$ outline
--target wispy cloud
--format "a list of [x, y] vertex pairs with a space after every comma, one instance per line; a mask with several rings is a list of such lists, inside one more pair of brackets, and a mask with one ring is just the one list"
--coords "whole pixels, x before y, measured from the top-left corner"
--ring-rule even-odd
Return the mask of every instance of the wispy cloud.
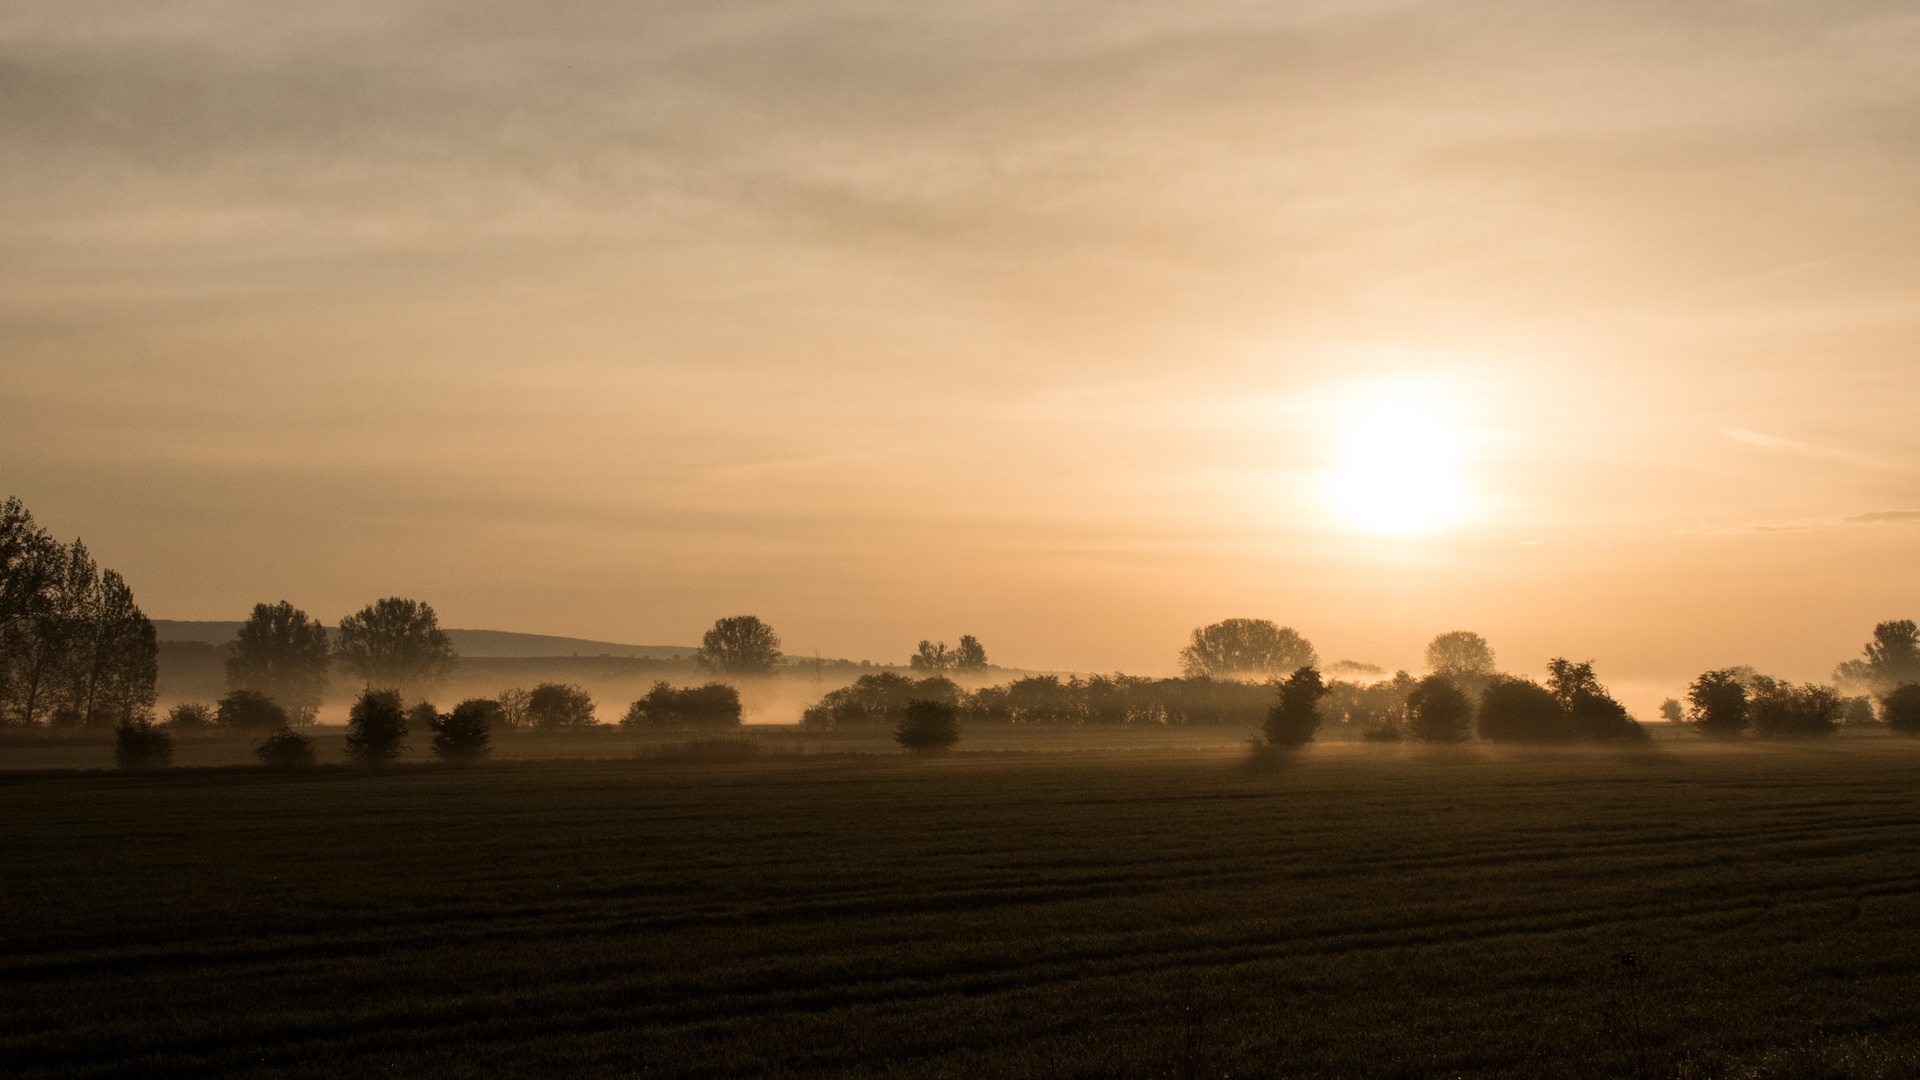
[[1920, 509], [1898, 509], [1866, 512], [1842, 517], [1767, 520], [1723, 525], [1702, 524], [1679, 530], [1680, 535], [1731, 535], [1770, 532], [1789, 532], [1820, 531], [1878, 525], [1920, 524]]
[[1732, 441], [1780, 453], [1812, 460], [1826, 461], [1872, 471], [1909, 471], [1904, 467], [1864, 454], [1797, 441], [1737, 427], [1722, 427], [1721, 434]]

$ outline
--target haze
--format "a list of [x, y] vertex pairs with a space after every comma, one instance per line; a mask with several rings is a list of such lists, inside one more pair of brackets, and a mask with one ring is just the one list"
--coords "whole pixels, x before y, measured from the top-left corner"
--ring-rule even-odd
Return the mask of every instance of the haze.
[[1593, 658], [1609, 678], [1669, 680], [1740, 662], [1789, 678], [1821, 679], [1881, 621], [1920, 613], [1920, 380], [1920, 17], [1900, 3], [487, 4], [147, 2], [0, 6], [0, 486], [125, 575], [156, 618], [241, 619], [253, 602], [286, 598], [330, 622], [382, 595], [428, 599], [444, 624], [644, 643], [693, 642], [715, 617], [751, 611], [778, 628], [789, 652], [901, 661], [919, 638], [977, 634], [998, 663], [1168, 673], [1191, 627], [1235, 615], [1298, 626], [1326, 656], [1415, 668], [1435, 632], [1477, 629], [1512, 670], [1537, 671], [1551, 654]]

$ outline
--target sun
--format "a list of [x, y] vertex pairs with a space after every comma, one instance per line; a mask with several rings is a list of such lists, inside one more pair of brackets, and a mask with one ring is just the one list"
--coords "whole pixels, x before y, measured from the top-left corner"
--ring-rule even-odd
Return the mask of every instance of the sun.
[[1454, 416], [1444, 394], [1416, 386], [1371, 387], [1349, 395], [1332, 410], [1331, 467], [1324, 480], [1327, 500], [1346, 526], [1371, 534], [1406, 536], [1429, 533], [1460, 522], [1471, 501], [1463, 469], [1467, 432]]

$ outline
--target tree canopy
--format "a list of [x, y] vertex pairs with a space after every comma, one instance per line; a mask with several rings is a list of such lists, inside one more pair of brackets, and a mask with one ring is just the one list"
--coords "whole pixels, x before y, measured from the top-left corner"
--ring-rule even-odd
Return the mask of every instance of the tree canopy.
[[1425, 647], [1425, 658], [1429, 669], [1434, 673], [1449, 677], [1470, 676], [1487, 677], [1497, 672], [1494, 653], [1484, 637], [1474, 632], [1460, 630], [1439, 634]]
[[735, 675], [770, 675], [781, 657], [779, 638], [770, 627], [755, 616], [744, 615], [719, 619], [703, 636], [702, 645], [696, 655], [697, 662], [704, 670]]
[[449, 675], [459, 659], [445, 633], [439, 629], [434, 609], [424, 602], [392, 596], [375, 602], [340, 621], [335, 654], [338, 660], [370, 687], [379, 686], [409, 690], [440, 682]]
[[284, 600], [275, 604], [257, 603], [237, 634], [225, 664], [228, 690], [248, 690], [263, 694], [281, 705], [296, 724], [312, 723], [328, 685], [330, 652], [326, 628]]
[[1287, 674], [1304, 667], [1318, 667], [1318, 658], [1312, 644], [1291, 627], [1282, 627], [1270, 620], [1234, 618], [1192, 630], [1190, 644], [1179, 653], [1183, 673], [1189, 677], [1243, 678]]

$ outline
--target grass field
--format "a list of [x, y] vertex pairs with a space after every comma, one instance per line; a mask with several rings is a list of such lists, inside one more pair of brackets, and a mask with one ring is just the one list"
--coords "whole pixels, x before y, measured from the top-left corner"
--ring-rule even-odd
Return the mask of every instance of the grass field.
[[1227, 750], [839, 757], [718, 765], [589, 760], [279, 775], [241, 769], [0, 774], [8, 836], [0, 866], [0, 1062], [9, 1076], [134, 1076], [1661, 1077], [1904, 1077], [1920, 1075], [1920, 753], [1908, 742], [1861, 739], [1815, 746], [1722, 749], [1674, 744], [1627, 755], [1324, 747], [1256, 768]]

